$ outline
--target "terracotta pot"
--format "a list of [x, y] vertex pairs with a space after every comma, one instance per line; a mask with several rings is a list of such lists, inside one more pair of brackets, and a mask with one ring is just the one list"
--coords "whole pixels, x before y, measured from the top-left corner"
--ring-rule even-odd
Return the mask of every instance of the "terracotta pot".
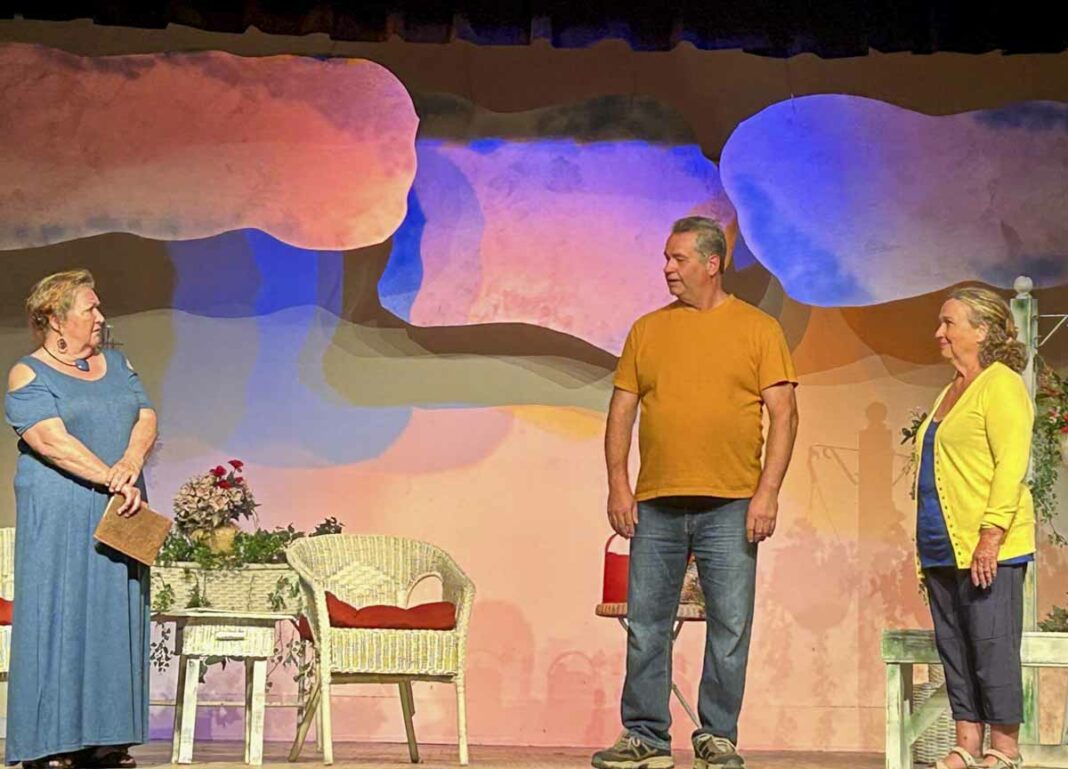
[[211, 530], [198, 529], [192, 532], [191, 538], [199, 544], [205, 544], [213, 553], [220, 554], [230, 553], [233, 549], [235, 537], [239, 530], [235, 524], [229, 523]]

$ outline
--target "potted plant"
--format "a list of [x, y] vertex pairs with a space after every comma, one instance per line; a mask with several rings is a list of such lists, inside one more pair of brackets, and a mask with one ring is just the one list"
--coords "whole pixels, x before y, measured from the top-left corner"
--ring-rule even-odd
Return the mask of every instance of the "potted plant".
[[195, 542], [204, 544], [213, 552], [222, 554], [232, 551], [238, 528], [236, 523], [239, 519], [252, 517], [257, 506], [246, 480], [241, 475], [245, 463], [232, 458], [228, 463], [230, 468], [220, 465], [199, 476], [186, 481], [179, 489], [174, 501], [176, 528]]

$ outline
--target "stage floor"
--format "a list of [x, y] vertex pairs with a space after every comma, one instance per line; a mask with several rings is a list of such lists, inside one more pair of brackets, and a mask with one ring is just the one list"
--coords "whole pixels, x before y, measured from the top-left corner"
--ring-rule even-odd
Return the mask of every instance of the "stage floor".
[[[471, 765], [485, 769], [543, 769], [588, 767], [592, 751], [584, 749], [471, 746]], [[747, 754], [747, 769], [882, 769], [885, 763], [881, 754], [867, 753], [772, 753], [752, 752]], [[335, 767], [411, 767], [406, 744], [368, 743], [335, 743]], [[195, 745], [194, 759], [197, 764], [205, 764], [220, 769], [246, 766], [241, 762], [243, 746], [236, 742], [200, 742]], [[455, 745], [420, 745], [422, 767], [429, 769], [454, 769], [459, 766]], [[168, 765], [170, 757], [170, 742], [154, 742], [132, 749], [141, 767]], [[273, 742], [264, 745], [264, 765], [287, 766], [288, 744]], [[298, 763], [304, 765], [320, 765], [319, 759], [310, 741]], [[675, 756], [678, 769], [689, 769], [692, 765], [692, 754], [688, 751], [678, 751]]]

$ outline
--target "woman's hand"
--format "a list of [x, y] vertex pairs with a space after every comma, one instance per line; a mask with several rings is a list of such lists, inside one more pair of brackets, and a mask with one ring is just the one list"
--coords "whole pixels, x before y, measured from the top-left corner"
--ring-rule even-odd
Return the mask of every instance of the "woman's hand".
[[137, 482], [142, 470], [142, 464], [136, 460], [125, 455], [117, 462], [109, 468], [105, 483], [111, 493], [116, 493], [123, 487]]
[[1002, 529], [992, 526], [980, 529], [980, 538], [972, 557], [971, 574], [973, 585], [986, 589], [992, 585], [996, 576], [998, 564], [998, 557], [1000, 546], [1006, 534]]
[[124, 501], [118, 510], [117, 514], [124, 517], [132, 517], [140, 511], [142, 504], [140, 489], [132, 483], [123, 485], [115, 492], [124, 497]]

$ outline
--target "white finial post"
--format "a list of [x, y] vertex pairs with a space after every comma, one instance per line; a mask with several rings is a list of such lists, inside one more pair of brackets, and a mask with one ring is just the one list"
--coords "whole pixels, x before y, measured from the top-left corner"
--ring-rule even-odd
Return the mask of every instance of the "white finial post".
[[[1018, 276], [1012, 284], [1016, 294], [1009, 303], [1017, 329], [1018, 339], [1025, 345], [1028, 355], [1028, 363], [1021, 375], [1033, 400], [1037, 389], [1035, 359], [1038, 348], [1038, 310], [1037, 301], [1031, 293], [1034, 287], [1033, 280], [1027, 276]], [[1024, 723], [1021, 730], [1021, 742], [1027, 744], [1037, 744], [1039, 740], [1038, 721], [1039, 682], [1034, 668], [1024, 671]], [[1037, 568], [1027, 570], [1024, 589], [1024, 631], [1037, 631]], [[1032, 472], [1029, 467], [1028, 478]]]

